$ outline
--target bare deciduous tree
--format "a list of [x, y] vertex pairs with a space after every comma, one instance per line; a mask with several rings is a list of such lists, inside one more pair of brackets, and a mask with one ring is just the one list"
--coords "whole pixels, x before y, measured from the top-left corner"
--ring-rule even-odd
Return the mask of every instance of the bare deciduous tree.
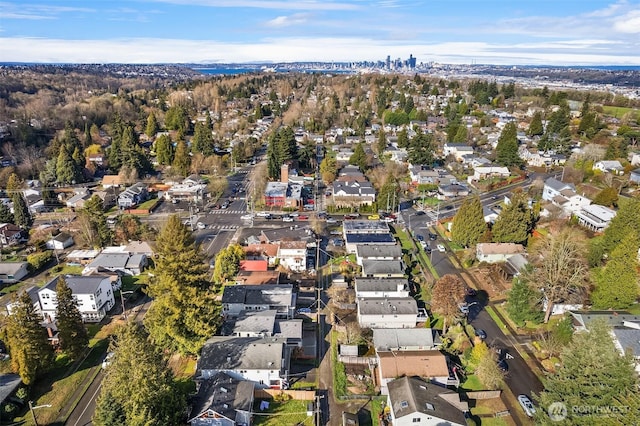
[[555, 303], [574, 301], [581, 297], [588, 284], [588, 266], [586, 258], [586, 249], [584, 233], [575, 229], [566, 229], [559, 232], [553, 232], [533, 246], [531, 267], [522, 276], [543, 293], [547, 303], [544, 322], [548, 322]]
[[451, 323], [459, 317], [460, 313], [459, 305], [464, 299], [466, 292], [466, 286], [458, 276], [451, 274], [447, 274], [438, 279], [434, 285], [432, 292], [431, 308], [434, 313], [442, 316], [444, 321], [443, 326], [443, 332], [446, 332], [447, 323]]

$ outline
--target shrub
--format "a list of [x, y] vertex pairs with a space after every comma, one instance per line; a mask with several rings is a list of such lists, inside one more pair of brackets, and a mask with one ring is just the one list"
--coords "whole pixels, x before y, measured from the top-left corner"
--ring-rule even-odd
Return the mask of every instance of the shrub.
[[50, 262], [53, 256], [51, 251], [46, 251], [42, 252], [39, 252], [31, 254], [27, 256], [27, 261], [31, 269], [35, 271], [39, 270], [49, 262]]

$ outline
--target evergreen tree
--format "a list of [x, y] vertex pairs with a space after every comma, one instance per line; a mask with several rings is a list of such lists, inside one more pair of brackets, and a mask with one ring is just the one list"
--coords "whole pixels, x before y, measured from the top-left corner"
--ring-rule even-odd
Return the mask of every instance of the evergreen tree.
[[460, 125], [457, 130], [453, 140], [454, 143], [465, 143], [467, 140], [467, 127], [463, 125]]
[[191, 159], [189, 155], [189, 150], [186, 143], [182, 140], [177, 143], [177, 145], [172, 165], [172, 168], [176, 170], [179, 174], [183, 176], [187, 176], [190, 168]]
[[181, 222], [177, 215], [172, 215], [158, 236], [153, 280], [148, 287], [148, 294], [155, 300], [145, 317], [145, 325], [156, 344], [168, 349], [187, 354], [196, 354], [208, 338], [215, 334], [221, 321], [221, 305], [216, 299], [215, 289], [207, 279], [209, 269], [199, 245], [195, 244], [192, 234]]
[[91, 133], [91, 129], [87, 122], [85, 122], [84, 137], [84, 147], [88, 147], [92, 145], [93, 143], [93, 139]]
[[608, 187], [601, 190], [596, 196], [593, 201], [593, 205], [594, 204], [610, 207], [617, 207], [617, 203], [619, 198], [618, 191], [615, 187]]
[[629, 199], [628, 202], [621, 205], [616, 215], [611, 221], [610, 225], [605, 229], [604, 236], [602, 243], [602, 253], [611, 253], [628, 234], [640, 235], [640, 199]]
[[543, 318], [543, 314], [539, 292], [532, 288], [526, 280], [518, 278], [514, 278], [512, 288], [508, 294], [506, 309], [511, 319], [519, 326], [524, 326], [526, 321], [540, 322]]
[[14, 217], [9, 208], [4, 202], [0, 202], [0, 223], [9, 223], [14, 224]]
[[89, 338], [80, 313], [78, 309], [76, 300], [73, 297], [72, 291], [67, 284], [65, 278], [61, 274], [56, 285], [56, 296], [57, 300], [56, 311], [56, 322], [59, 335], [60, 347], [62, 351], [69, 355], [70, 359], [78, 359], [88, 346]]
[[591, 300], [595, 309], [623, 309], [627, 308], [636, 301], [638, 294], [639, 277], [637, 269], [638, 265], [637, 259], [639, 243], [637, 234], [633, 231], [627, 234], [611, 253], [605, 266], [595, 274], [595, 289], [592, 293]]
[[526, 195], [523, 193], [513, 193], [510, 203], [504, 206], [503, 210], [500, 214], [492, 228], [493, 241], [505, 243], [509, 242], [514, 243], [525, 243], [534, 226], [535, 220], [533, 212], [529, 207]]
[[171, 130], [175, 130], [182, 133], [183, 135], [187, 133], [189, 129], [189, 119], [188, 114], [185, 108], [179, 105], [175, 105], [170, 107], [167, 111], [165, 115], [165, 125], [167, 129]]
[[57, 182], [64, 185], [68, 185], [73, 183], [77, 183], [81, 181], [81, 177], [78, 173], [78, 169], [76, 163], [68, 151], [66, 145], [61, 145], [59, 155], [58, 153], [56, 168], [56, 178]]
[[434, 160], [434, 143], [432, 134], [424, 134], [419, 128], [414, 136], [409, 143], [408, 156], [409, 162], [413, 164], [426, 165], [431, 165]]
[[31, 385], [51, 364], [53, 360], [53, 350], [51, 345], [48, 341], [46, 330], [40, 325], [42, 318], [36, 310], [29, 294], [23, 290], [6, 321], [7, 342], [11, 357], [11, 365], [14, 371], [19, 374], [24, 384]]
[[522, 161], [518, 154], [518, 149], [517, 130], [515, 122], [510, 122], [505, 125], [497, 142], [496, 150], [497, 162], [505, 166], [518, 166]]
[[451, 230], [452, 240], [465, 247], [469, 247], [478, 243], [487, 230], [487, 226], [484, 217], [482, 206], [480, 199], [476, 196], [465, 200], [455, 216]]
[[111, 231], [107, 225], [102, 201], [98, 195], [93, 195], [85, 204], [83, 208], [78, 211], [79, 221], [82, 234], [85, 240], [90, 246], [100, 248], [104, 247], [112, 241]]
[[244, 259], [245, 255], [242, 247], [237, 244], [233, 244], [223, 249], [216, 255], [214, 267], [213, 278], [215, 284], [222, 285], [235, 277], [238, 273], [240, 269], [240, 261]]
[[558, 109], [550, 114], [547, 126], [547, 132], [551, 134], [558, 134], [563, 129], [569, 127], [570, 121], [570, 110], [569, 106], [565, 101]]
[[191, 143], [191, 149], [194, 154], [199, 152], [206, 156], [213, 155], [215, 151], [213, 136], [211, 132], [204, 123], [198, 122], [195, 127], [195, 131]]
[[266, 158], [267, 156], [267, 173], [269, 178], [273, 180], [280, 180], [281, 162], [279, 164], [276, 149], [276, 144], [275, 139], [271, 139], [268, 144], [267, 149]]
[[156, 158], [159, 164], [164, 165], [168, 165], [172, 164], [174, 153], [173, 145], [171, 140], [168, 135], [163, 134], [156, 139], [154, 143]]
[[359, 166], [360, 171], [364, 172], [367, 170], [368, 166], [367, 156], [364, 149], [364, 144], [361, 142], [356, 145], [356, 146], [352, 155], [349, 160], [349, 164]]
[[[562, 424], [589, 425], [623, 425], [636, 423], [632, 419], [637, 419], [638, 413], [628, 409], [630, 405], [638, 407], [638, 379], [634, 367], [635, 363], [630, 352], [621, 356], [610, 335], [611, 330], [604, 320], [597, 320], [590, 323], [588, 333], [575, 333], [571, 342], [562, 352], [560, 357], [561, 363], [556, 372], [547, 376], [543, 381], [544, 389], [539, 398], [541, 409], [536, 411], [535, 424], [552, 425], [559, 423], [548, 417], [547, 408], [554, 403], [563, 403], [566, 408], [566, 417]], [[599, 406], [606, 411], [587, 413], [572, 408], [587, 407], [597, 410]], [[619, 404], [627, 398], [629, 403]], [[618, 407], [622, 410], [612, 410], [612, 407]], [[633, 404], [628, 404], [633, 400]]]
[[145, 134], [150, 138], [154, 137], [157, 133], [159, 130], [159, 126], [154, 112], [152, 111], [148, 114], [147, 120], [147, 124], [145, 130]]
[[536, 112], [533, 116], [528, 129], [528, 134], [531, 136], [540, 136], [544, 133], [544, 129], [542, 119], [542, 112]]
[[118, 330], [113, 341], [111, 349], [114, 355], [106, 372], [92, 421], [97, 426], [133, 425], [137, 426], [160, 425], [175, 426], [183, 423], [186, 406], [186, 399], [183, 391], [178, 388], [163, 352], [152, 344], [143, 328], [135, 322], [129, 322]]
[[377, 148], [377, 152], [380, 157], [383, 154], [386, 149], [387, 145], [387, 139], [386, 134], [383, 128], [381, 128], [378, 132]]
[[33, 223], [33, 217], [32, 217], [27, 204], [21, 192], [16, 191], [11, 194], [11, 198], [13, 207], [14, 224], [20, 227], [25, 228], [30, 228]]
[[399, 132], [397, 134], [397, 139], [398, 147], [403, 148], [408, 148], [409, 146], [409, 142], [408, 133], [405, 127]]

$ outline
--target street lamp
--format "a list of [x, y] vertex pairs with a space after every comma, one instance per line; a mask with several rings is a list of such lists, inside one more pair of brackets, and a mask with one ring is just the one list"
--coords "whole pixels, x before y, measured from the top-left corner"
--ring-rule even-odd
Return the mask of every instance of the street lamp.
[[36, 417], [34, 409], [35, 410], [41, 408], [49, 408], [53, 406], [51, 404], [47, 404], [36, 406], [32, 406], [33, 402], [32, 401], [28, 401], [29, 408], [33, 418], [34, 425], [37, 426], [38, 426], [37, 420]]
[[120, 294], [122, 306], [124, 320], [127, 321], [127, 317], [125, 307], [124, 294], [132, 294], [135, 292], [133, 291], [121, 291]]

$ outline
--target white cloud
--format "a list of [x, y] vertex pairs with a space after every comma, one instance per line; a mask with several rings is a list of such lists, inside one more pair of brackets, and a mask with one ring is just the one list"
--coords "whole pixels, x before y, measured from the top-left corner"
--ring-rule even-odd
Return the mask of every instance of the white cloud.
[[618, 18], [614, 22], [614, 28], [618, 31], [624, 33], [635, 34], [640, 33], [640, 10], [634, 10]]
[[[5, 61], [36, 62], [119, 63], [168, 63], [249, 62], [340, 61], [379, 60], [390, 54], [394, 57], [408, 58], [411, 53], [421, 62], [433, 61], [447, 63], [469, 63], [473, 60], [478, 63], [511, 64], [590, 65], [602, 64], [619, 65], [640, 65], [640, 52], [632, 52], [619, 47], [608, 49], [604, 40], [578, 40], [574, 42], [513, 44], [506, 41], [502, 44], [481, 42], [431, 43], [418, 42], [411, 44], [374, 40], [367, 38], [277, 38], [246, 44], [196, 40], [162, 39], [70, 40], [26, 38], [0, 38], [0, 55]], [[590, 45], [586, 49], [574, 45]]]
[[310, 16], [311, 15], [303, 13], [294, 14], [289, 16], [279, 16], [271, 20], [267, 21], [265, 25], [271, 27], [286, 27], [290, 26], [303, 24], [307, 22]]
[[275, 0], [148, 0], [148, 1], [180, 5], [187, 5], [213, 7], [248, 8], [267, 9], [298, 10], [355, 10], [361, 7], [356, 4], [344, 1], [340, 2], [316, 0], [297, 1]]
[[44, 4], [21, 4], [6, 2], [0, 2], [0, 18], [4, 19], [27, 20], [34, 20], [57, 19], [59, 14], [73, 12], [94, 12], [94, 9], [62, 6], [52, 6]]

